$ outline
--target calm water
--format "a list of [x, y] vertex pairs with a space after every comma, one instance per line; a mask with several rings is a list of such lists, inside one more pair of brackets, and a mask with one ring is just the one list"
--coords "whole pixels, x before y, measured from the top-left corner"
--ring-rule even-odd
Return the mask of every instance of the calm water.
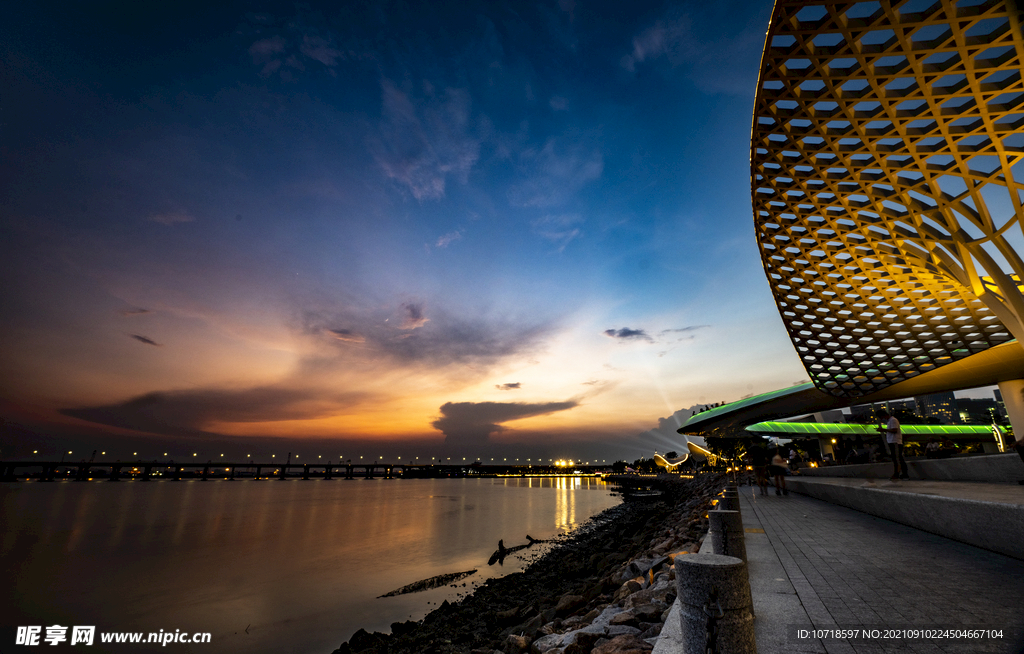
[[[167, 644], [167, 652], [256, 652], [328, 654], [357, 629], [388, 631], [391, 622], [420, 618], [440, 602], [495, 576], [520, 570], [525, 562], [508, 558], [502, 568], [486, 566], [499, 538], [508, 546], [526, 543], [525, 534], [544, 539], [569, 530], [619, 501], [598, 480], [570, 478], [512, 479], [207, 482], [1, 484], [0, 565], [9, 605], [3, 612], [0, 651], [13, 650], [15, 625], [95, 625], [99, 631], [165, 631], [212, 632], [212, 645]], [[448, 588], [377, 600], [378, 596], [419, 579], [476, 568], [480, 571], [457, 590]], [[87, 650], [124, 652], [159, 647], [97, 644]]]

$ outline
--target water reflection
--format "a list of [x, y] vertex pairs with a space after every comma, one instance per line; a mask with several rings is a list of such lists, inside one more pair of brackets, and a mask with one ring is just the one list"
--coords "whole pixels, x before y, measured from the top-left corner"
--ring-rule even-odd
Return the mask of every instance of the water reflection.
[[[28, 624], [95, 624], [98, 630], [211, 631], [217, 652], [330, 652], [359, 627], [386, 631], [392, 621], [421, 617], [430, 607], [453, 592], [450, 588], [379, 600], [374, 598], [400, 586], [439, 574], [472, 569], [503, 574], [520, 570], [524, 562], [509, 556], [502, 570], [488, 570], [485, 562], [499, 540], [519, 544], [527, 535], [547, 540], [617, 502], [598, 480], [565, 477], [443, 480], [169, 482], [0, 484], [0, 509], [4, 526], [0, 558], [11, 584], [7, 595], [18, 599], [2, 628]], [[470, 586], [483, 580], [478, 574], [466, 580]]]

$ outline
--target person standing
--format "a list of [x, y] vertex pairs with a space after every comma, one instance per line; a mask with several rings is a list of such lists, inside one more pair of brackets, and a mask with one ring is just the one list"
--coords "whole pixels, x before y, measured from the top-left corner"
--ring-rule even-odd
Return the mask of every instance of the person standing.
[[895, 481], [898, 479], [909, 479], [908, 467], [903, 454], [902, 432], [899, 421], [888, 411], [883, 411], [881, 417], [885, 425], [879, 427], [879, 431], [885, 434], [890, 454], [893, 460], [894, 470], [891, 480]]

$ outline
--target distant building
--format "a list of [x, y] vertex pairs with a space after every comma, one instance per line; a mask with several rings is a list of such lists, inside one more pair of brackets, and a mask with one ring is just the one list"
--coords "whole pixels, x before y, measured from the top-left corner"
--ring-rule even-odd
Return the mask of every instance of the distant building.
[[1003, 419], [1008, 420], [1008, 415], [1000, 390], [996, 389], [998, 390], [994, 390], [994, 398], [996, 402], [1000, 415]]
[[933, 417], [938, 419], [941, 424], [953, 425], [962, 424], [959, 413], [956, 399], [953, 392], [943, 392], [922, 396], [915, 398], [916, 403], [922, 417], [929, 418]]
[[956, 403], [960, 424], [979, 425], [988, 425], [1001, 423], [1001, 417], [998, 405], [994, 399], [984, 398], [957, 398]]

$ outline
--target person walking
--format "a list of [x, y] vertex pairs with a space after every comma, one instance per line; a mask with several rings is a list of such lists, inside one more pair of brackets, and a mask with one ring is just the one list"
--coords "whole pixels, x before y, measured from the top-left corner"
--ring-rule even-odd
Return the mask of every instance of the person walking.
[[754, 445], [750, 451], [751, 461], [755, 474], [758, 486], [759, 486], [761, 495], [766, 496], [768, 483], [767, 476], [767, 471], [769, 459], [768, 453], [764, 447], [759, 445]]
[[890, 481], [895, 481], [899, 479], [909, 479], [908, 467], [903, 454], [903, 448], [902, 433], [899, 421], [889, 411], [882, 411], [881, 418], [885, 424], [879, 426], [879, 431], [885, 434], [890, 454], [893, 460], [894, 471]]
[[775, 490], [776, 495], [788, 495], [788, 491], [785, 486], [785, 482], [784, 477], [787, 471], [787, 460], [782, 456], [782, 447], [777, 447], [769, 467], [770, 471], [774, 478]]

